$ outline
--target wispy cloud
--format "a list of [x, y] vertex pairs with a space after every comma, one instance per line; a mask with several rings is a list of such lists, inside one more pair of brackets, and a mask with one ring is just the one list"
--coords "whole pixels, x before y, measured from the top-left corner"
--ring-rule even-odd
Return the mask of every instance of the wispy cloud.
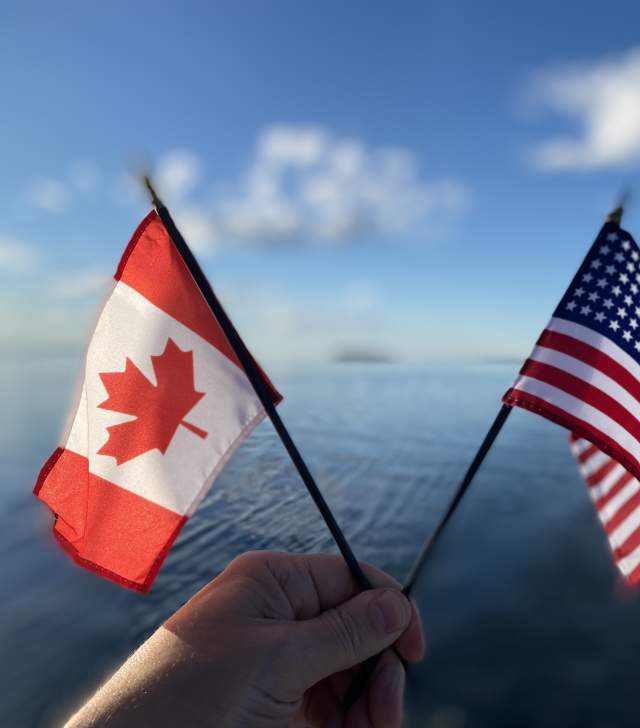
[[196, 205], [187, 198], [201, 176], [201, 167], [194, 156], [182, 151], [161, 160], [156, 177], [162, 193], [174, 207], [178, 223], [190, 231], [197, 249], [212, 248], [224, 242], [280, 243], [312, 241], [327, 245], [336, 245], [385, 237], [399, 238], [424, 235], [430, 224], [465, 208], [469, 200], [469, 192], [459, 181], [445, 178], [426, 180], [414, 152], [401, 148], [372, 148], [359, 139], [337, 137], [322, 127], [277, 125], [266, 128], [258, 137], [253, 157], [240, 182], [229, 191], [213, 195], [210, 203]]
[[38, 209], [51, 213], [57, 214], [66, 210], [70, 203], [70, 192], [67, 184], [59, 180], [51, 178], [37, 178], [30, 183], [27, 190], [28, 199], [31, 204]]
[[95, 191], [99, 185], [101, 176], [98, 167], [93, 163], [87, 160], [83, 160], [72, 163], [67, 174], [59, 177], [39, 177], [32, 180], [27, 184], [26, 197], [28, 202], [37, 209], [53, 214], [60, 214], [66, 212], [74, 203]]
[[579, 127], [575, 133], [553, 136], [537, 144], [532, 150], [531, 159], [536, 167], [548, 171], [571, 170], [587, 170], [610, 167], [623, 167], [638, 164], [640, 160], [640, 49], [634, 49], [624, 54], [588, 63], [564, 65], [540, 73], [532, 81], [529, 91], [529, 98], [535, 106], [573, 119]]
[[74, 163], [71, 167], [69, 175], [69, 182], [76, 192], [87, 194], [93, 192], [98, 186], [100, 182], [101, 176], [99, 169], [94, 163], [87, 160], [82, 160]]
[[384, 300], [373, 284], [365, 280], [355, 280], [332, 291], [330, 297], [321, 293], [310, 295], [302, 302], [299, 297], [284, 289], [270, 286], [246, 288], [239, 281], [217, 280], [216, 288], [225, 307], [242, 333], [251, 344], [252, 350], [258, 358], [271, 362], [298, 362], [325, 361], [331, 359], [337, 351], [350, 347], [366, 350], [377, 350], [382, 340], [393, 346], [396, 328], [385, 313]]
[[159, 158], [155, 171], [155, 181], [159, 188], [165, 196], [175, 202], [180, 202], [200, 183], [202, 174], [202, 166], [199, 157], [189, 150], [174, 150]]
[[93, 295], [105, 287], [110, 276], [104, 271], [91, 268], [88, 269], [50, 276], [49, 279], [48, 291], [56, 298], [61, 299], [75, 299]]
[[38, 253], [31, 247], [12, 239], [0, 236], [0, 271], [4, 270], [10, 273], [25, 273], [29, 272], [34, 268], [38, 261]]

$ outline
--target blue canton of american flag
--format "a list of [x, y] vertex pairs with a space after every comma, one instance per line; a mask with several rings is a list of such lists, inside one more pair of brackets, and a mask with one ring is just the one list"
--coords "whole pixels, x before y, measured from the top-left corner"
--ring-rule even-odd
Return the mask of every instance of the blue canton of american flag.
[[608, 222], [602, 229], [512, 387], [503, 397], [504, 404], [523, 407], [570, 429], [570, 445], [606, 533], [617, 565], [631, 583], [640, 583], [640, 420], [640, 250], [631, 236], [614, 223]]

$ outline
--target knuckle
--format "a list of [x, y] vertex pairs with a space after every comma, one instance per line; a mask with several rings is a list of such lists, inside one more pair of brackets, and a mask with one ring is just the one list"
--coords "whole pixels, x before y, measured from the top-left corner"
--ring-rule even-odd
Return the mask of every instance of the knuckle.
[[346, 656], [354, 661], [354, 663], [358, 661], [363, 648], [363, 637], [358, 623], [354, 616], [348, 611], [343, 609], [335, 608], [327, 611], [322, 616], [330, 630]]
[[247, 551], [235, 557], [229, 565], [229, 569], [235, 572], [250, 572], [257, 568], [259, 568], [264, 559], [263, 552], [257, 551]]

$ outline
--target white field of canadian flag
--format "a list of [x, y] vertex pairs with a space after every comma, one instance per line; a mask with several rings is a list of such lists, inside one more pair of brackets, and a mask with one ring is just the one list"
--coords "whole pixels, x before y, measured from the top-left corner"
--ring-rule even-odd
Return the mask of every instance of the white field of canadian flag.
[[[55, 514], [54, 535], [77, 563], [126, 587], [147, 592], [179, 531], [196, 508], [235, 449], [266, 414], [214, 316], [155, 211], [143, 219], [125, 251], [115, 276], [115, 285], [102, 310], [87, 351], [84, 381], [68, 434], [43, 467], [34, 492]], [[265, 376], [274, 404], [282, 398]]]

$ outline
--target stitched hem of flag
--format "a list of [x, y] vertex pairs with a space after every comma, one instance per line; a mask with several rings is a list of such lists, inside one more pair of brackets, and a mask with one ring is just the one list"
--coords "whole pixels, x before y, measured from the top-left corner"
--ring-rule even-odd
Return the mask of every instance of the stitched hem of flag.
[[148, 593], [161, 567], [178, 535], [187, 521], [187, 517], [182, 517], [171, 535], [154, 561], [151, 568], [144, 581], [140, 583], [129, 580], [124, 577], [80, 556], [75, 546], [54, 529], [52, 533], [63, 549], [75, 563], [93, 573], [127, 588], [144, 594]]
[[64, 452], [64, 448], [58, 447], [49, 458], [41, 470], [33, 490], [34, 495], [43, 503], [54, 516], [53, 535], [65, 552], [75, 563], [93, 573], [129, 589], [143, 593], [148, 593], [168, 553], [187, 520], [188, 516], [183, 516], [178, 523], [154, 561], [143, 583], [135, 582], [105, 568], [100, 565], [81, 556], [75, 546], [55, 529], [59, 516], [50, 506], [47, 502], [39, 497], [39, 493], [51, 471]]
[[160, 219], [156, 211], [152, 210], [140, 223], [134, 232], [119, 262], [114, 278], [116, 281], [120, 281], [128, 260], [134, 249], [138, 241], [143, 234], [150, 223], [157, 218]]
[[535, 413], [563, 427], [594, 444], [601, 450], [613, 458], [636, 478], [640, 479], [640, 467], [631, 461], [618, 447], [614, 440], [607, 438], [586, 422], [571, 415], [547, 401], [525, 392], [511, 388], [505, 394], [502, 399], [503, 403], [512, 406], [517, 406]]

